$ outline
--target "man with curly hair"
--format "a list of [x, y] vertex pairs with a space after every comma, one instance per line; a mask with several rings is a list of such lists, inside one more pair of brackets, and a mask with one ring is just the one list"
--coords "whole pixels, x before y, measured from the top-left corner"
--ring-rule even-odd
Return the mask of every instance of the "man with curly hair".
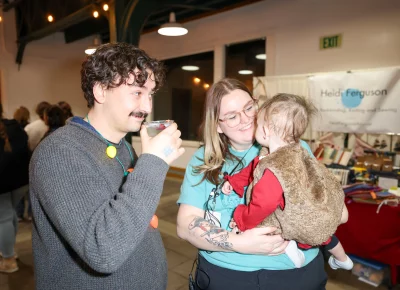
[[[162, 84], [165, 78], [165, 72], [161, 63], [150, 57], [143, 51], [129, 44], [118, 43], [102, 45], [83, 62], [81, 72], [81, 86], [90, 111], [84, 118], [74, 117], [68, 120], [67, 124], [43, 140], [36, 149], [32, 158], [30, 170], [30, 193], [34, 218], [33, 245], [36, 285], [37, 290], [88, 289], [116, 289], [165, 290], [167, 282], [167, 267], [165, 251], [159, 231], [151, 221], [159, 201], [169, 164], [184, 153], [177, 124], [173, 124], [153, 138], [149, 137], [142, 123], [152, 108], [152, 96]], [[142, 154], [138, 158], [132, 146], [123, 139], [127, 133], [141, 130]]]

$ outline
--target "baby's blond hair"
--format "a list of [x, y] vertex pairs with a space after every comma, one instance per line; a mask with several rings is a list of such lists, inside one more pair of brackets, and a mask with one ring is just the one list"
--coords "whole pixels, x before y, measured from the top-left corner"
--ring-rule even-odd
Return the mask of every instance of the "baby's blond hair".
[[268, 129], [281, 138], [285, 142], [290, 143], [299, 142], [300, 138], [304, 133], [312, 116], [317, 113], [317, 109], [311, 102], [300, 96], [281, 93], [283, 94], [278, 94], [265, 102], [259, 109], [258, 118], [264, 118]]

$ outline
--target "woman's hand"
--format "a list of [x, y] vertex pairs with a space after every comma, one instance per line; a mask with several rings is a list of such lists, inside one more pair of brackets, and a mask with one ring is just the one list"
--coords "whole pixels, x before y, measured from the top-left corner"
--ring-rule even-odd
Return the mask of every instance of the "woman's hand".
[[229, 195], [230, 195], [232, 190], [233, 190], [233, 188], [230, 184], [229, 181], [225, 181], [223, 185], [221, 190], [224, 194]]
[[234, 248], [236, 251], [247, 254], [270, 255], [278, 255], [284, 253], [286, 247], [289, 241], [285, 241], [280, 235], [267, 235], [272, 233], [277, 229], [274, 227], [266, 227], [264, 228], [256, 228], [244, 231], [239, 235], [235, 235]]
[[346, 204], [344, 204], [342, 212], [341, 220], [341, 224], [343, 224], [347, 222], [349, 217], [348, 208], [347, 210]]

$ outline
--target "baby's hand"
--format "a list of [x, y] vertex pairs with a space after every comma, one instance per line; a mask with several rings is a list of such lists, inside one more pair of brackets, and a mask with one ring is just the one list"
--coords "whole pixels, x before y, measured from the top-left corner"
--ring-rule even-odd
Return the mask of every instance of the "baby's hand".
[[233, 189], [229, 182], [230, 181], [225, 181], [222, 187], [222, 192], [227, 195], [231, 195], [230, 194]]
[[232, 229], [232, 233], [237, 234], [242, 234], [242, 232], [237, 228], [239, 227], [235, 227]]
[[229, 227], [233, 229], [234, 228], [236, 227], [236, 223], [232, 217], [229, 223]]
[[232, 218], [229, 224], [229, 227], [232, 228], [232, 233], [239, 234], [241, 234], [241, 232], [238, 228], [236, 223], [233, 218]]

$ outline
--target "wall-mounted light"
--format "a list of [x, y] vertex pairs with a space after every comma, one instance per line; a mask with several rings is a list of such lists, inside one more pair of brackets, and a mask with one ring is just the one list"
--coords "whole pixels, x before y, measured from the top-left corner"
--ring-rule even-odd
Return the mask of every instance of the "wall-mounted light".
[[2, 22], [2, 16], [0, 16], [0, 22]]
[[194, 76], [193, 81], [195, 84], [199, 84], [201, 81], [201, 79], [196, 77], [195, 78]]
[[176, 22], [175, 13], [173, 12], [170, 13], [169, 22], [164, 24], [158, 29], [158, 33], [165, 36], [180, 36], [184, 35], [188, 33], [188, 29], [184, 28], [182, 24]]
[[99, 16], [99, 12], [98, 11], [94, 11], [93, 13], [93, 17], [96, 18], [100, 17]]
[[266, 60], [267, 58], [266, 54], [258, 54], [255, 56], [257, 58], [255, 59]]
[[195, 71], [199, 70], [199, 67], [197, 66], [191, 65], [188, 65], [180, 67], [183, 69], [181, 70], [191, 71]]
[[253, 74], [253, 71], [251, 70], [239, 70], [238, 73], [242, 75], [248, 75]]
[[88, 47], [89, 48], [85, 49], [85, 53], [88, 55], [90, 55], [94, 53], [99, 45], [101, 44], [101, 41], [99, 36], [95, 36], [94, 40], [93, 41], [93, 45]]
[[53, 22], [54, 20], [54, 19], [52, 15], [48, 15], [47, 19], [49, 23], [50, 22]]
[[205, 83], [203, 86], [204, 89], [207, 89], [211, 86], [209, 84]]
[[106, 11], [110, 10], [109, 9], [109, 5], [108, 4], [104, 4], [103, 6], [103, 10]]

